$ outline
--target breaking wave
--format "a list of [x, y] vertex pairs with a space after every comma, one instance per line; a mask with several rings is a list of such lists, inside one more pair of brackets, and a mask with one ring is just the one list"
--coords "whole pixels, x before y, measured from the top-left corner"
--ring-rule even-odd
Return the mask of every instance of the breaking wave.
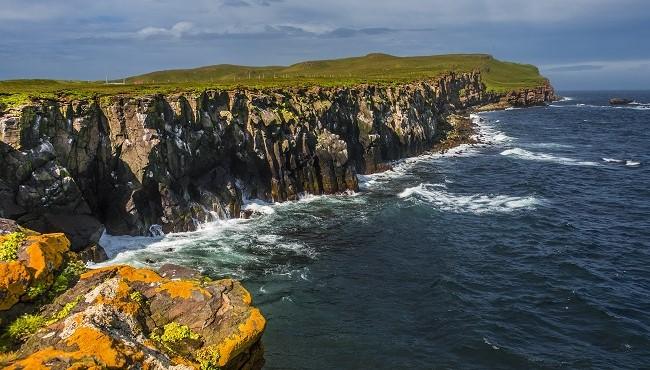
[[564, 165], [585, 166], [599, 166], [599, 164], [595, 162], [591, 161], [582, 161], [571, 158], [555, 156], [547, 153], [533, 152], [519, 148], [513, 148], [502, 151], [500, 154], [505, 156], [509, 156], [520, 159], [535, 161], [539, 161], [556, 163]]
[[609, 158], [602, 158], [603, 162], [609, 163], [622, 164], [629, 167], [636, 167], [641, 165], [641, 162], [636, 161], [632, 160], [628, 160]]
[[443, 184], [430, 184], [424, 183], [417, 186], [408, 188], [401, 192], [398, 197], [404, 199], [413, 199], [419, 201], [428, 203], [443, 211], [459, 213], [472, 213], [476, 214], [493, 213], [507, 213], [522, 210], [529, 210], [534, 209], [545, 202], [533, 196], [515, 196], [484, 194], [456, 194], [448, 192]]

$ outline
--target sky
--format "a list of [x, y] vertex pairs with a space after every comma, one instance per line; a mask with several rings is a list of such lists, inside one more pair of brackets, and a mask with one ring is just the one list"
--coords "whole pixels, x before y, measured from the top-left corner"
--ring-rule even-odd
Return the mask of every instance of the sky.
[[287, 65], [302, 61], [363, 55], [373, 52], [382, 52], [400, 56], [474, 52], [491, 54], [500, 59], [535, 64], [559, 90], [586, 89], [650, 89], [650, 0], [640, 0], [380, 0], [42, 0], [0, 0], [0, 79], [43, 78], [94, 80], [114, 79], [164, 69], [185, 68], [224, 63], [251, 65]]

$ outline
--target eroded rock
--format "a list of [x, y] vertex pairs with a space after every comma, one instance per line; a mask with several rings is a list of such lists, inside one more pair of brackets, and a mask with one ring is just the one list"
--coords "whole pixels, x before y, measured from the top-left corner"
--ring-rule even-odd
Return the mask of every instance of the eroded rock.
[[6, 369], [29, 369], [44, 368], [59, 369], [92, 367], [107, 368], [130, 368], [138, 366], [150, 369], [259, 369], [263, 364], [263, 352], [260, 341], [266, 322], [258, 309], [251, 307], [251, 295], [237, 282], [229, 279], [210, 282], [201, 279], [185, 280], [169, 280], [150, 270], [133, 268], [129, 266], [114, 266], [89, 271], [82, 275], [78, 283], [42, 310], [42, 316], [49, 319], [46, 325], [35, 333], [18, 351], [17, 358], [6, 365]]
[[[301, 193], [321, 194], [357, 190], [356, 175], [380, 171], [388, 161], [421, 154], [436, 145], [450, 113], [489, 103], [500, 107], [539, 105], [554, 98], [553, 88], [548, 85], [499, 94], [487, 91], [478, 72], [450, 73], [435, 79], [392, 86], [318, 87], [305, 88], [209, 90], [196, 94], [151, 95], [136, 98], [119, 96], [85, 101], [43, 101], [0, 116], [0, 214], [40, 231], [63, 231], [69, 234], [74, 251], [96, 244], [103, 223], [111, 235], [148, 235], [151, 231], [174, 232], [194, 230], [198, 224], [218, 218], [240, 218], [243, 197], [256, 198], [266, 201], [296, 200]], [[60, 220], [76, 220], [65, 224]]]

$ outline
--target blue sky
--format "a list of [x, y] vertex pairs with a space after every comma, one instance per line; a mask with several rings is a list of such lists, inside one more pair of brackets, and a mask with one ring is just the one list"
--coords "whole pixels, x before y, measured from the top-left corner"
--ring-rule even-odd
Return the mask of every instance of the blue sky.
[[98, 79], [116, 78], [162, 69], [191, 67], [223, 63], [255, 65], [285, 65], [304, 60], [363, 55], [373, 51], [400, 55], [425, 55], [455, 52], [473, 52], [490, 53], [498, 58], [536, 64], [558, 89], [650, 89], [650, 0], [406, 0], [392, 1], [370, 0], [184, 0], [0, 0], [0, 79], [23, 78]]

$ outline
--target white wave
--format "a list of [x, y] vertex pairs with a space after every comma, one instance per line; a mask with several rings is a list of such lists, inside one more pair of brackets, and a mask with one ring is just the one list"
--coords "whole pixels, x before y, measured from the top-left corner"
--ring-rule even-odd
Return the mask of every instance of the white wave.
[[609, 158], [602, 158], [603, 161], [608, 163], [612, 163], [623, 164], [626, 166], [631, 167], [636, 167], [641, 165], [641, 162], [636, 161], [632, 160], [628, 160]]
[[257, 199], [246, 199], [243, 204], [242, 210], [251, 211], [255, 213], [267, 215], [273, 214], [276, 212], [273, 208], [273, 204]]
[[638, 103], [638, 104], [631, 103], [627, 105], [614, 105], [616, 106], [608, 105], [599, 105], [579, 103], [572, 105], [561, 105], [551, 104], [548, 106], [555, 108], [569, 108], [573, 107], [584, 108], [607, 109], [622, 109], [641, 110], [645, 111], [650, 109], [650, 105], [646, 104], [642, 104]]
[[514, 107], [509, 107], [505, 109], [506, 111], [519, 110], [522, 108]]
[[[509, 136], [495, 128], [493, 124], [489, 121], [478, 115], [474, 114], [470, 115], [470, 117], [478, 129], [476, 133], [473, 138], [479, 140], [487, 144], [495, 145], [504, 143], [509, 142], [513, 140], [513, 138]], [[499, 119], [493, 123], [498, 123], [501, 121]]]
[[515, 148], [511, 149], [507, 149], [500, 153], [502, 155], [527, 160], [538, 161], [551, 162], [560, 164], [565, 165], [588, 166], [599, 166], [599, 164], [595, 162], [591, 161], [580, 161], [575, 159], [555, 156], [547, 153], [532, 152], [519, 148]]
[[560, 102], [565, 101], [572, 101], [575, 99], [572, 97], [563, 97], [559, 100]]
[[534, 209], [543, 203], [543, 201], [532, 196], [521, 197], [515, 196], [479, 194], [473, 194], [465, 195], [450, 193], [446, 191], [444, 185], [438, 184], [420, 184], [420, 185], [406, 189], [397, 196], [403, 199], [416, 199], [431, 204], [440, 210], [459, 213], [472, 213], [476, 214], [493, 213], [507, 213], [520, 210]]
[[527, 147], [535, 148], [552, 149], [569, 149], [574, 147], [571, 145], [562, 144], [558, 143], [554, 143], [550, 142], [551, 143], [528, 143], [524, 145]]
[[149, 245], [153, 244], [162, 240], [162, 237], [129, 236], [128, 235], [122, 236], [115, 236], [104, 232], [100, 238], [98, 243], [106, 252], [109, 258], [113, 258], [121, 253], [127, 253], [130, 251], [139, 250], [145, 248]]
[[492, 347], [492, 349], [497, 350], [498, 350], [501, 348], [496, 345], [490, 342], [487, 338], [483, 337], [483, 339], [484, 343]]

